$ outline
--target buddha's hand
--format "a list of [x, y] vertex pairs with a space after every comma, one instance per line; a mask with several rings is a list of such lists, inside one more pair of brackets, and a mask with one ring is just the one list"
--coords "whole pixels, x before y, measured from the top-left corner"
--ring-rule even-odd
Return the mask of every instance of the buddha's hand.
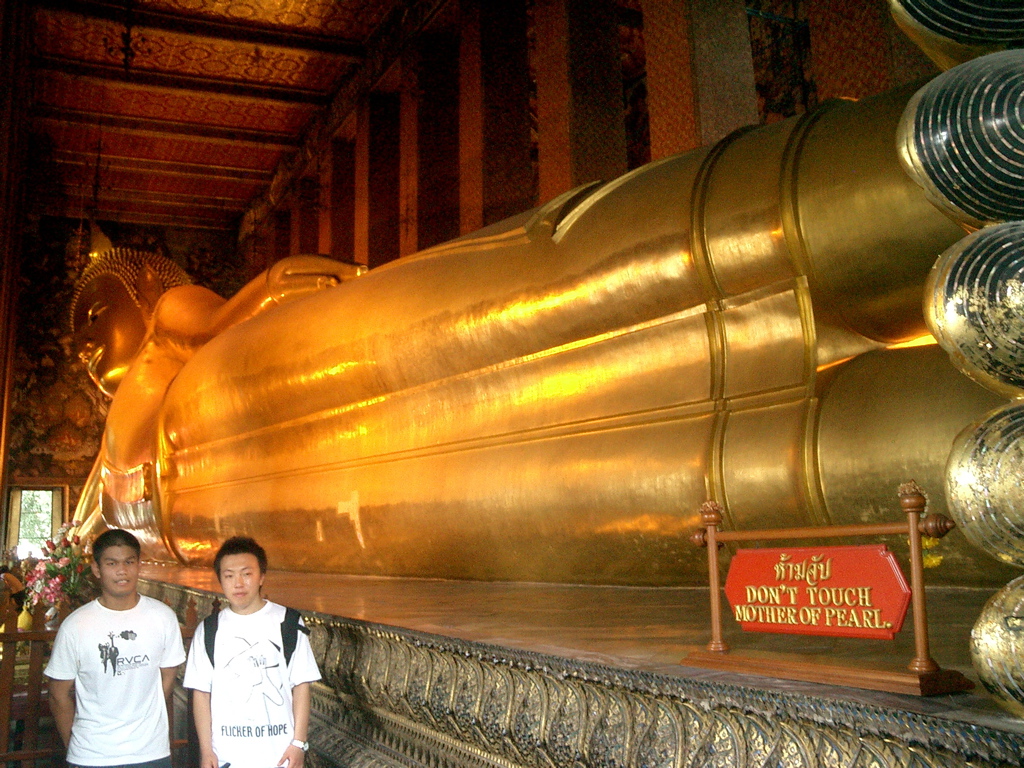
[[293, 256], [280, 261], [267, 271], [268, 292], [275, 302], [281, 303], [340, 284], [345, 281], [355, 278], [367, 271], [366, 266], [349, 264], [318, 256]]

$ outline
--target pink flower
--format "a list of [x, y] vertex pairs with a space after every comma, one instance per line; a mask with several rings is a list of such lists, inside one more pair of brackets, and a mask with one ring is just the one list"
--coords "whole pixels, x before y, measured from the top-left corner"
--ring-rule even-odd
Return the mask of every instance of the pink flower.
[[81, 575], [86, 570], [84, 556], [80, 546], [80, 539], [76, 536], [70, 539], [66, 536], [72, 525], [63, 525], [53, 538], [43, 543], [43, 556], [26, 576], [25, 580], [28, 588], [30, 601], [33, 606], [41, 602], [49, 604], [53, 608], [68, 598], [73, 598], [81, 592], [84, 582]]

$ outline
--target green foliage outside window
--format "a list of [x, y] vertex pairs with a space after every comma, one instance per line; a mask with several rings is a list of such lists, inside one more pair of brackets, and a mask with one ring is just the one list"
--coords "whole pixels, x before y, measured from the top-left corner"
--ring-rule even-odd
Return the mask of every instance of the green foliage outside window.
[[42, 550], [42, 543], [51, 536], [53, 523], [53, 492], [48, 490], [22, 490], [21, 495], [21, 507], [19, 527], [18, 552], [20, 557], [25, 557], [31, 554], [38, 556]]

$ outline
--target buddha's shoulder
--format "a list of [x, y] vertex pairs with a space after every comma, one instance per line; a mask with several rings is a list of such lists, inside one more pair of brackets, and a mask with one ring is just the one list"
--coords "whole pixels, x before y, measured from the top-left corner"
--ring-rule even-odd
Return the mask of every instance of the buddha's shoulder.
[[212, 314], [225, 303], [225, 299], [205, 287], [194, 285], [183, 285], [170, 288], [162, 294], [154, 309], [152, 321], [153, 327], [157, 334], [167, 333], [188, 336], [201, 335], [209, 325]]

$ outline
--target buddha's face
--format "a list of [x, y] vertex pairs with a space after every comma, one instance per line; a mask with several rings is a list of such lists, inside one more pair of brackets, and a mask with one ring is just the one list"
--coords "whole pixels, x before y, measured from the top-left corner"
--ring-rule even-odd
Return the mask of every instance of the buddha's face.
[[105, 395], [111, 398], [138, 353], [146, 333], [146, 322], [143, 313], [120, 280], [110, 274], [101, 274], [86, 284], [75, 305], [74, 312], [75, 333], [74, 342], [77, 355], [84, 362], [93, 381]]

